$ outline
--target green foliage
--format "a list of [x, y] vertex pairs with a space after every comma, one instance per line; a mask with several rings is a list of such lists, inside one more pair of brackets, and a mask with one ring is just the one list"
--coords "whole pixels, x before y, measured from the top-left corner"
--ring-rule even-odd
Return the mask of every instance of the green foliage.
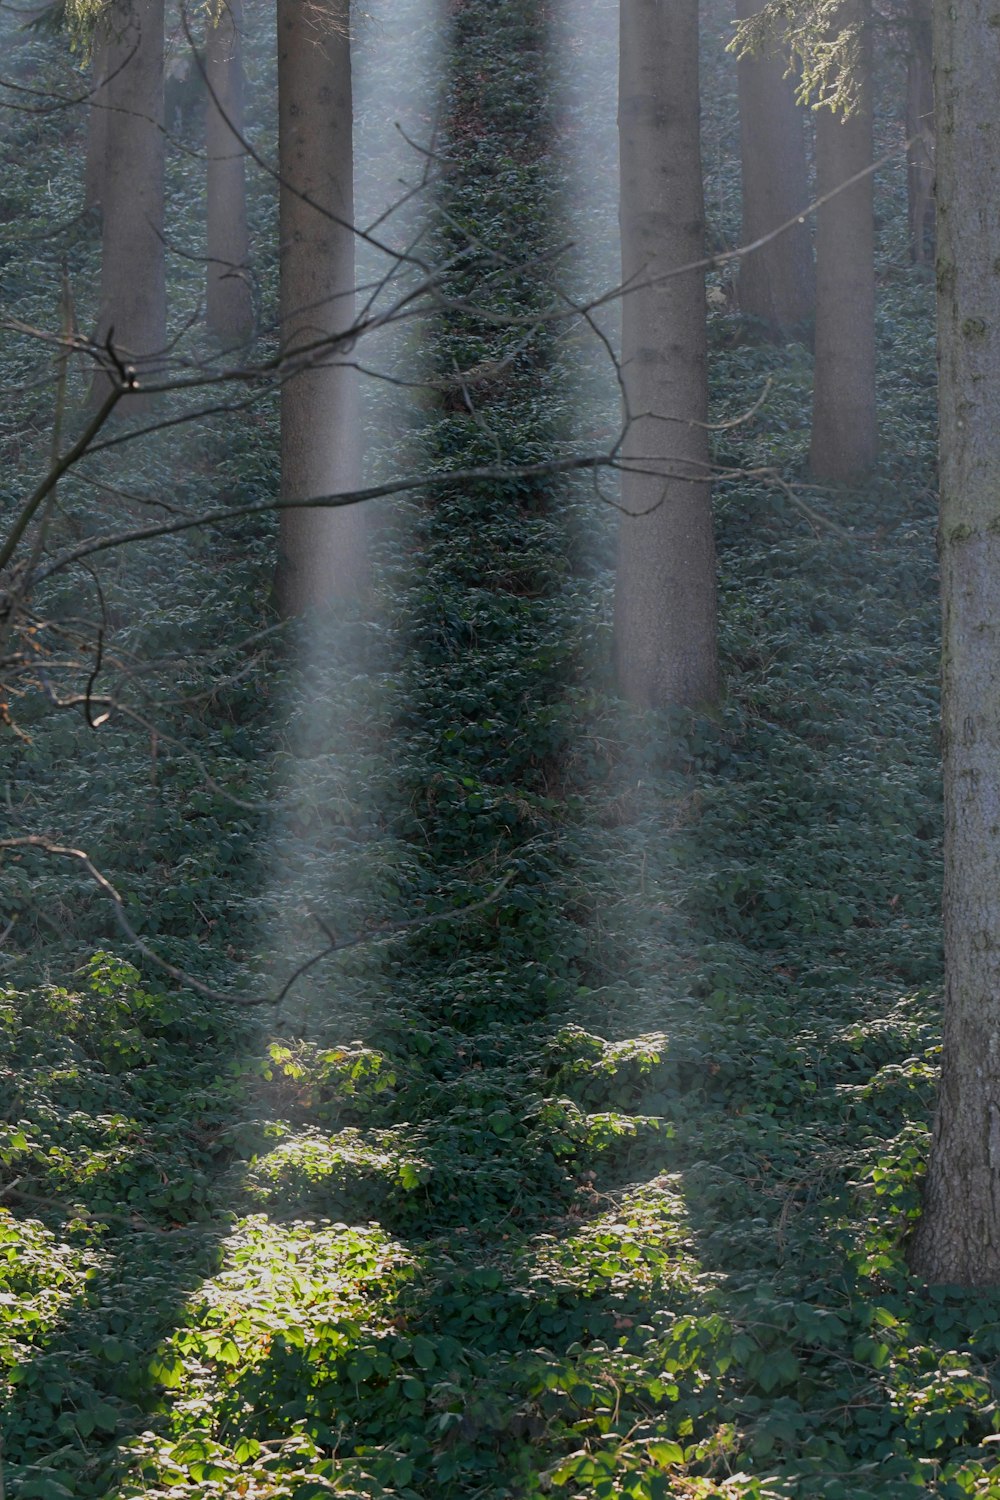
[[823, 105], [848, 115], [856, 105], [861, 48], [857, 25], [845, 23], [842, 0], [769, 0], [753, 16], [735, 23], [735, 33], [729, 48], [739, 56], [758, 53], [775, 53], [787, 59], [789, 69], [797, 75], [797, 96], [800, 102]]

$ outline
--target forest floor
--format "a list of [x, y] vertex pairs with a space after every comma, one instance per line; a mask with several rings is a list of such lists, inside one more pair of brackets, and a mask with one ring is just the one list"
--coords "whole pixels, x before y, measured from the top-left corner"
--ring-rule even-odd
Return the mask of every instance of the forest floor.
[[[440, 484], [426, 500], [399, 500], [376, 537], [377, 624], [361, 609], [321, 643], [274, 628], [272, 520], [161, 542], [102, 566], [97, 603], [80, 573], [47, 584], [11, 696], [0, 754], [9, 830], [89, 850], [151, 949], [234, 998], [232, 1004], [177, 986], [129, 949], [87, 871], [28, 848], [2, 863], [0, 1005], [0, 1490], [9, 1500], [270, 1499], [332, 1495], [409, 1500], [819, 1497], [842, 1500], [1000, 1495], [1000, 1298], [918, 1285], [905, 1269], [936, 1085], [941, 973], [932, 285], [905, 262], [901, 167], [879, 179], [882, 456], [875, 477], [858, 493], [805, 490], [811, 357], [806, 341], [775, 348], [720, 298], [709, 324], [715, 416], [754, 415], [715, 434], [725, 704], [715, 716], [627, 714], [611, 692], [608, 661], [613, 513], [580, 478]], [[556, 98], [538, 0], [466, 0], [452, 7], [438, 177], [424, 246], [449, 271], [448, 303], [424, 352], [437, 382], [390, 439], [439, 475], [476, 463], [524, 464], [576, 450], [582, 426], [614, 420], [615, 387], [572, 325], [547, 315], [563, 283], [563, 144], [580, 117]], [[62, 488], [53, 538], [88, 536], [161, 506], [274, 493], [275, 402], [93, 460]], [[62, 116], [13, 115], [4, 151], [3, 301], [50, 325], [63, 265], [78, 288], [93, 282], [95, 235], [72, 211], [77, 175]], [[2, 441], [15, 498], [44, 462], [51, 405], [35, 343], [12, 330], [3, 358]], [[736, 244], [732, 72], [710, 23], [705, 63], [709, 220], [718, 244]], [[316, 945], [315, 910], [365, 941], [315, 965], [278, 1005], [246, 1006]], [[98, 732], [55, 700], [90, 679], [94, 620], [105, 628], [99, 687], [122, 706]], [[174, 159], [171, 202], [193, 224], [200, 202], [184, 157]], [[251, 205], [259, 234], [274, 231], [266, 186]], [[267, 48], [250, 52], [252, 87], [266, 94]], [[37, 38], [25, 65], [46, 69], [58, 41]], [[473, 388], [448, 377], [477, 365], [499, 372]], [[273, 309], [273, 269], [262, 268], [262, 312]], [[185, 259], [174, 295], [198, 299]]]

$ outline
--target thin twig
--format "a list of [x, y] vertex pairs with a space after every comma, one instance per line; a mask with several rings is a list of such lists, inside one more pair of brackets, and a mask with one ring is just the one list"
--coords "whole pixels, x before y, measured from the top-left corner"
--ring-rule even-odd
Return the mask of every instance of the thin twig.
[[450, 911], [428, 913], [341, 941], [332, 940], [326, 949], [312, 956], [296, 969], [277, 996], [242, 996], [215, 989], [160, 956], [139, 936], [125, 914], [123, 898], [111, 882], [96, 866], [85, 851], [56, 843], [40, 835], [25, 835], [0, 840], [0, 849], [35, 848], [52, 855], [73, 859], [82, 865], [86, 872], [111, 901], [117, 922], [127, 939], [142, 955], [185, 988], [192, 989], [206, 998], [246, 1008], [280, 1004], [300, 977], [321, 960], [348, 949], [378, 944], [420, 927], [461, 920], [495, 903], [515, 874], [512, 870], [496, 884], [487, 896], [467, 906]]
[[8, 565], [21, 538], [41, 504], [54, 489], [60, 479], [88, 450], [94, 438], [106, 422], [125, 391], [125, 387], [116, 383], [77, 440], [58, 461], [52, 464], [48, 472], [25, 503], [13, 524], [6, 540], [0, 548], [0, 573]]
[[235, 520], [288, 509], [337, 508], [360, 504], [393, 495], [438, 488], [442, 486], [490, 481], [502, 484], [530, 478], [551, 476], [603, 468], [620, 468], [620, 462], [610, 455], [597, 454], [545, 461], [521, 466], [492, 465], [404, 476], [380, 484], [338, 494], [283, 500], [275, 498], [168, 521], [129, 532], [88, 539], [58, 556], [36, 573], [30, 582], [36, 584], [87, 556], [124, 545], [182, 532], [204, 526], [222, 525]]

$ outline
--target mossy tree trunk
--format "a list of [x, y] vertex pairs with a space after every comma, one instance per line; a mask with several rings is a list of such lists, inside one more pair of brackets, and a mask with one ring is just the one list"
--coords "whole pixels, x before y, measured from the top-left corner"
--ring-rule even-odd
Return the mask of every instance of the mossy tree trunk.
[[241, 343], [251, 336], [255, 322], [248, 263], [249, 259], [245, 172], [242, 44], [242, 0], [225, 0], [215, 16], [209, 15], [206, 40], [205, 65], [208, 97], [206, 109], [207, 201], [207, 240], [206, 321], [211, 332], [226, 343]]
[[619, 121], [621, 176], [620, 219], [624, 292], [622, 346], [623, 384], [629, 423], [625, 443], [615, 607], [615, 657], [619, 689], [628, 700], [649, 707], [713, 705], [718, 695], [715, 554], [712, 525], [707, 418], [706, 306], [703, 269], [673, 274], [704, 256], [704, 212], [699, 141], [698, 0], [621, 0]]
[[942, 1078], [922, 1214], [912, 1248], [912, 1267], [928, 1281], [972, 1286], [1000, 1284], [1000, 286], [996, 258], [1000, 235], [1000, 152], [997, 148], [1000, 35], [993, 0], [935, 0], [935, 78], [938, 125], [938, 322], [940, 385], [940, 550], [943, 617], [943, 758], [945, 813], [945, 1000]]
[[[349, 0], [278, 0], [281, 340], [285, 361], [281, 394], [281, 497], [286, 501], [334, 495], [356, 488], [360, 477], [360, 421], [357, 380], [347, 339], [355, 316], [355, 261], [353, 177], [353, 123]], [[359, 506], [336, 508], [294, 508], [282, 511], [276, 588], [280, 609], [290, 615], [331, 606], [358, 593], [366, 577], [364, 516]]]
[[[810, 466], [815, 480], [846, 484], [862, 478], [875, 463], [878, 447], [875, 384], [875, 312], [872, 95], [871, 82], [871, 0], [843, 0], [831, 28], [856, 27], [860, 38], [859, 75], [856, 80], [856, 105], [848, 115], [823, 105], [816, 112], [816, 171], [818, 196], [835, 195], [817, 210], [815, 371]], [[842, 185], [866, 172], [848, 188]]]
[[[796, 103], [794, 81], [786, 75], [788, 59], [777, 46], [771, 52], [741, 57], [738, 67], [742, 178], [742, 244], [752, 244], [802, 213], [809, 203], [807, 164], [803, 112]], [[815, 305], [815, 279], [811, 227], [804, 219], [740, 260], [738, 291], [741, 311], [763, 321], [777, 337], [811, 316]], [[762, 0], [736, 0], [736, 16], [743, 20], [759, 12]]]

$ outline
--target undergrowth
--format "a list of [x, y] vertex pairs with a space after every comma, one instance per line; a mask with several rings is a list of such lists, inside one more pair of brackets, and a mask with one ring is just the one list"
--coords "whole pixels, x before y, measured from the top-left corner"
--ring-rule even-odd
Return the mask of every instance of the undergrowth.
[[[0, 1335], [4, 1481], [11, 1500], [349, 1496], [433, 1500], [827, 1496], [853, 1500], [1000, 1494], [997, 1299], [914, 1284], [903, 1258], [919, 1199], [939, 1047], [939, 879], [931, 290], [892, 260], [899, 204], [884, 184], [880, 305], [884, 457], [864, 491], [810, 497], [806, 516], [786, 488], [735, 477], [716, 489], [726, 701], [716, 717], [628, 714], [608, 689], [610, 510], [571, 481], [460, 485], [446, 476], [466, 464], [533, 461], [576, 442], [575, 393], [603, 387], [578, 330], [546, 317], [561, 283], [560, 152], [575, 117], [556, 110], [541, 6], [468, 0], [451, 8], [448, 76], [427, 252], [450, 266], [427, 387], [409, 413], [405, 444], [442, 483], [378, 528], [376, 621], [343, 619], [318, 661], [270, 615], [271, 523], [165, 544], [101, 571], [101, 597], [53, 581], [3, 731], [9, 827], [85, 848], [121, 889], [129, 918], [159, 954], [233, 996], [214, 1000], [135, 967], [92, 880], [31, 850], [4, 858], [2, 928], [10, 921], [0, 1004]], [[56, 533], [108, 524], [137, 506], [274, 492], [274, 410], [266, 401], [232, 434], [221, 422], [186, 450], [149, 446], [133, 471], [106, 456], [66, 487]], [[718, 464], [801, 479], [808, 443], [809, 349], [770, 346], [724, 308], [711, 314], [713, 402], [720, 419], [762, 407], [715, 437]], [[47, 165], [71, 226], [38, 249], [33, 316], [43, 323], [65, 259], [76, 280], [92, 275], [94, 243], [73, 219], [64, 117], [15, 121]], [[21, 390], [38, 357], [27, 339], [6, 352], [3, 440], [13, 479], [38, 470], [48, 412]], [[720, 243], [734, 231], [731, 66], [713, 43], [705, 67], [721, 181], [707, 195]], [[315, 912], [359, 944], [305, 971], [278, 1006], [248, 1006], [318, 945]], [[57, 701], [90, 678], [94, 621], [105, 626], [99, 690], [118, 706], [99, 731]], [[35, 201], [32, 171], [7, 179], [8, 226]], [[15, 238], [6, 237], [4, 298], [29, 297]], [[177, 212], [194, 238], [198, 195], [179, 165]], [[499, 370], [484, 385], [451, 378], [476, 366]], [[54, 42], [34, 40], [35, 66], [50, 67]], [[118, 486], [97, 518], [94, 481]], [[540, 315], [530, 338], [503, 318]]]

